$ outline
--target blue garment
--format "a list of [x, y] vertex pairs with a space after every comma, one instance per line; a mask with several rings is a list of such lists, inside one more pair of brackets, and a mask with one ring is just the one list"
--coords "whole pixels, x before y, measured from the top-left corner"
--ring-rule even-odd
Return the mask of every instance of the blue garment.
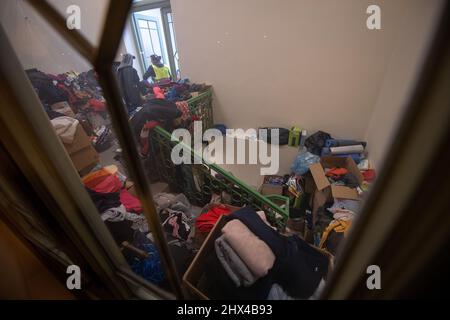
[[223, 135], [226, 135], [226, 129], [227, 129], [225, 125], [223, 124], [216, 124], [215, 123], [214, 128], [219, 130]]
[[133, 245], [139, 249], [143, 250], [148, 253], [148, 257], [144, 259], [142, 258], [133, 258], [130, 262], [130, 266], [133, 272], [141, 276], [145, 279], [155, 284], [161, 284], [165, 279], [165, 275], [163, 270], [159, 253], [154, 245], [144, 234], [139, 232], [136, 235]]
[[330, 148], [326, 147], [325, 147], [323, 148], [322, 149], [321, 156], [326, 156], [341, 157], [348, 158], [346, 157], [351, 157], [356, 164], [360, 163], [361, 161], [361, 155], [360, 153], [356, 153], [342, 154], [331, 155], [331, 151]]
[[175, 87], [172, 87], [166, 94], [166, 99], [169, 101], [177, 101], [179, 97], [179, 95]]

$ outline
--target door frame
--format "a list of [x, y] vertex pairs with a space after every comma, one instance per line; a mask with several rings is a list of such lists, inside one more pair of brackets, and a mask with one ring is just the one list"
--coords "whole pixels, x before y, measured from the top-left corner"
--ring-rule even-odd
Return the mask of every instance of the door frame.
[[[142, 41], [143, 36], [140, 29], [138, 22], [139, 19], [154, 22], [158, 25], [157, 26], [158, 40], [160, 45], [161, 51], [162, 56], [165, 54], [168, 58], [168, 53], [164, 45], [163, 45], [161, 33], [159, 26], [159, 19], [155, 19], [155, 18], [140, 14], [136, 12], [131, 14], [132, 16], [135, 31], [140, 55], [141, 63], [144, 67], [144, 72], [151, 66], [149, 65], [147, 66], [145, 62], [145, 54]], [[150, 38], [150, 40], [153, 48], [153, 43]], [[151, 38], [151, 33], [150, 36]]]
[[[172, 77], [175, 81], [177, 75], [176, 70], [176, 66], [173, 57], [173, 48], [170, 36], [170, 32], [167, 18], [166, 14], [172, 11], [170, 1], [160, 1], [152, 3], [146, 3], [146, 1], [140, 1], [143, 3], [133, 3], [133, 4], [130, 10], [130, 14], [132, 23], [131, 23], [134, 41], [136, 46], [136, 48], [140, 50], [140, 42], [138, 37], [138, 33], [137, 26], [134, 19], [133, 14], [142, 11], [156, 9], [161, 9], [161, 13], [164, 37], [166, 45], [163, 49], [166, 53], [171, 71]], [[140, 64], [144, 74], [147, 69], [140, 53], [139, 65]]]

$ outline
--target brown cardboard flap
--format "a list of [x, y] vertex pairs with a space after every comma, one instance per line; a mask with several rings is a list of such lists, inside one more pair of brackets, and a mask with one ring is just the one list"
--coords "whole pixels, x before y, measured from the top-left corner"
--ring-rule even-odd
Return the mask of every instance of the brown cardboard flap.
[[259, 192], [263, 195], [282, 195], [283, 193], [283, 186], [279, 185], [264, 184], [260, 186]]
[[359, 198], [358, 194], [356, 190], [345, 186], [339, 186], [331, 185], [331, 193], [334, 198], [350, 199], [355, 200], [359, 200]]
[[81, 171], [84, 168], [94, 163], [97, 163], [99, 159], [99, 156], [95, 149], [91, 146], [87, 146], [89, 147], [84, 148], [81, 150], [72, 154], [70, 154], [70, 157], [77, 171]]
[[320, 163], [314, 163], [316, 164], [312, 164], [309, 168], [312, 175], [315, 183], [318, 190], [322, 190], [330, 185], [329, 181], [328, 180], [325, 175], [324, 169]]
[[196, 286], [198, 282], [204, 271], [203, 263], [207, 257], [211, 254], [215, 254], [215, 250], [214, 245], [215, 241], [221, 234], [221, 229], [227, 222], [226, 217], [222, 215], [217, 222], [206, 238], [187, 270], [183, 276], [183, 281], [191, 291], [201, 299], [209, 299], [205, 293], [199, 290]]
[[346, 166], [347, 170], [357, 178], [360, 185], [364, 180], [364, 178], [361, 172], [356, 164], [351, 157], [347, 157], [349, 158], [346, 158]]
[[64, 143], [64, 146], [69, 154], [73, 154], [89, 146], [91, 146], [91, 144], [90, 140], [85, 131], [82, 127], [81, 125], [78, 125], [74, 136], [73, 143], [69, 144]]

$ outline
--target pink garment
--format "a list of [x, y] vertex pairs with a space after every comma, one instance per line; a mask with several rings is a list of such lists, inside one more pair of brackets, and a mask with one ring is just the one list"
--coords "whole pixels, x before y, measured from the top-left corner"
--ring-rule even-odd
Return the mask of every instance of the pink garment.
[[121, 180], [120, 182], [119, 178], [115, 175], [111, 175], [113, 174], [107, 176], [97, 184], [90, 188], [93, 190], [100, 193], [110, 193], [117, 192], [121, 189], [122, 185]]
[[178, 217], [177, 216], [173, 216], [175, 217], [170, 218], [168, 222], [172, 227], [173, 225], [173, 229], [172, 236], [173, 236], [180, 239], [179, 230], [179, 226], [177, 222]]
[[124, 188], [120, 190], [120, 201], [125, 207], [127, 211], [128, 212], [142, 213], [142, 207], [140, 202], [138, 198], [135, 197], [131, 194]]
[[259, 278], [265, 276], [272, 267], [275, 261], [275, 257], [273, 253], [266, 243], [253, 234], [241, 221], [234, 219], [229, 222], [221, 229], [225, 239], [254, 275]]

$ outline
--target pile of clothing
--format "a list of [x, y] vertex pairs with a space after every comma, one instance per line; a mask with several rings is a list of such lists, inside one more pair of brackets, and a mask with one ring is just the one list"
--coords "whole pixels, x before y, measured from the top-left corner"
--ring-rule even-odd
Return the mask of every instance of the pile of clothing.
[[189, 79], [182, 79], [177, 81], [177, 82], [165, 87], [165, 95], [167, 100], [175, 102], [178, 101], [184, 101], [189, 100], [192, 96], [192, 92], [204, 92], [208, 87], [204, 84], [191, 84]]
[[214, 248], [215, 254], [209, 254], [204, 263], [204, 272], [198, 282], [197, 287], [209, 297], [215, 299], [308, 299], [317, 294], [316, 290], [323, 285], [328, 272], [329, 262], [328, 257], [295, 235], [287, 237], [281, 234], [267, 222], [264, 212], [257, 212], [249, 207], [245, 207], [225, 216], [226, 223], [221, 230], [221, 234], [215, 241]]
[[333, 255], [336, 255], [338, 249], [343, 240], [345, 239], [349, 231], [353, 221], [357, 216], [360, 210], [361, 205], [360, 201], [348, 199], [342, 199], [334, 198], [332, 203], [324, 205], [326, 206], [318, 211], [318, 220], [315, 225], [314, 230], [315, 234], [320, 235], [319, 248], [324, 249]]
[[194, 228], [193, 227], [195, 218], [200, 214], [201, 208], [192, 205], [184, 194], [176, 194], [161, 192], [154, 195], [154, 202], [162, 224], [163, 228], [166, 233], [166, 238], [180, 277], [184, 274], [192, 261], [197, 250], [193, 245], [191, 240]]
[[331, 168], [325, 168], [325, 174], [329, 181], [332, 185], [338, 185], [347, 186], [351, 188], [357, 188], [360, 184], [357, 178], [350, 172], [345, 168], [335, 167]]
[[194, 121], [199, 119], [195, 116], [191, 115], [188, 105], [186, 101], [181, 101], [175, 103], [162, 98], [163, 99], [151, 99], [145, 102], [141, 107], [137, 108], [135, 114], [134, 112], [130, 119], [130, 123], [134, 134], [139, 143], [141, 155], [147, 156], [151, 150], [154, 154], [158, 151], [152, 145], [150, 133], [153, 128], [158, 125], [170, 132], [175, 128], [185, 128], [190, 129]]
[[106, 107], [101, 89], [98, 84], [95, 72], [92, 70], [78, 74], [72, 71], [56, 75], [48, 74], [36, 69], [28, 69], [26, 72], [33, 86], [42, 102], [47, 108], [58, 102], [65, 101], [70, 104], [71, 108], [77, 113], [79, 109], [89, 109], [90, 111], [101, 112], [105, 111]]
[[83, 183], [100, 214], [102, 219], [120, 248], [126, 243], [130, 243], [133, 248], [137, 248], [147, 253], [142, 257], [129, 250], [125, 250], [124, 254], [133, 270], [148, 280], [156, 284], [160, 284], [165, 281], [163, 270], [158, 252], [152, 243], [146, 237], [149, 231], [146, 219], [142, 212], [140, 201], [125, 188], [126, 177], [119, 172], [117, 167], [112, 165], [93, 171], [82, 178]]
[[83, 177], [82, 181], [93, 201], [100, 213], [103, 221], [114, 222], [119, 222], [128, 221], [132, 222], [131, 227], [134, 230], [139, 230], [146, 233], [148, 229], [145, 218], [142, 214], [142, 207], [139, 200], [125, 188], [126, 177], [119, 173], [117, 166], [111, 165], [92, 172]]
[[[153, 236], [148, 227], [148, 223], [142, 212], [142, 207], [140, 201], [126, 189], [126, 177], [118, 171], [116, 166], [112, 165], [93, 171], [82, 178], [83, 183], [100, 214], [102, 219], [119, 247], [121, 247], [125, 257], [133, 271], [147, 280], [164, 287], [169, 286], [164, 272], [159, 254], [154, 244]], [[168, 244], [180, 276], [185, 272], [193, 258], [195, 253], [189, 246], [187, 241], [193, 224], [193, 217], [199, 213], [200, 209], [192, 206], [183, 194], [158, 193], [154, 197], [155, 204], [167, 237]]]
[[27, 69], [26, 73], [32, 85], [39, 97], [50, 119], [65, 116], [77, 119], [84, 129], [88, 136], [92, 137], [93, 144], [97, 151], [101, 152], [110, 147], [110, 142], [111, 136], [109, 130], [101, 130], [101, 124], [97, 124], [93, 119], [98, 115], [105, 119], [107, 118], [106, 111], [106, 104], [94, 70], [91, 70], [78, 74], [72, 71], [56, 75], [48, 74], [36, 69]]
[[[304, 146], [296, 156], [291, 167], [292, 176], [286, 184], [288, 188], [288, 195], [291, 199], [290, 217], [288, 224], [302, 231], [305, 240], [335, 255], [339, 244], [347, 233], [351, 226], [351, 222], [358, 213], [360, 201], [333, 198], [325, 195], [319, 198], [318, 202], [314, 202], [316, 198], [315, 193], [316, 188], [314, 184], [315, 178], [310, 171], [310, 167], [317, 163], [321, 163], [327, 180], [332, 187], [346, 187], [357, 190], [346, 198], [353, 199], [362, 199], [365, 195], [375, 177], [375, 172], [367, 159], [366, 142], [357, 140], [334, 139], [328, 132], [318, 131], [308, 137], [305, 141]], [[353, 165], [349, 166], [347, 161], [333, 161], [333, 157], [350, 158], [357, 164], [357, 168]], [[323, 204], [323, 197], [327, 198], [327, 202]]]

